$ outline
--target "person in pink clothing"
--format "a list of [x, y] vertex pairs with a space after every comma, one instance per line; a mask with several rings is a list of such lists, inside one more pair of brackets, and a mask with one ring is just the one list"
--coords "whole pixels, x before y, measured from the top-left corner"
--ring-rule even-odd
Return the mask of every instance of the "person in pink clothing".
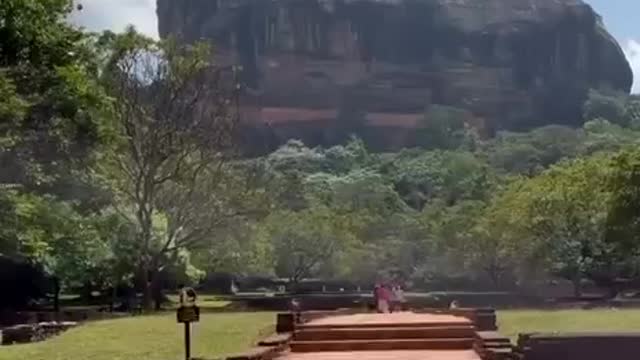
[[377, 301], [377, 311], [380, 313], [389, 313], [389, 305], [391, 298], [391, 293], [387, 287], [383, 285], [377, 285], [375, 289], [375, 297]]

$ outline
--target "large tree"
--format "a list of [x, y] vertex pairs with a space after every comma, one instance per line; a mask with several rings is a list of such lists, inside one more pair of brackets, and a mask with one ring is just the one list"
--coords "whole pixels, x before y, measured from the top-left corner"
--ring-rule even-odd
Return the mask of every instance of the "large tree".
[[621, 152], [613, 158], [613, 172], [609, 184], [612, 194], [611, 208], [608, 214], [606, 239], [607, 251], [603, 253], [600, 259], [598, 271], [595, 276], [600, 283], [610, 286], [613, 295], [629, 285], [637, 285], [640, 273], [640, 154], [635, 147]]
[[281, 211], [274, 213], [267, 218], [263, 224], [263, 229], [259, 235], [268, 239], [271, 244], [273, 253], [274, 268], [277, 275], [288, 278], [295, 286], [300, 280], [314, 276], [330, 276], [334, 269], [329, 268], [335, 256], [348, 247], [349, 243], [354, 240], [349, 230], [348, 220], [331, 209], [323, 206], [318, 206], [297, 212], [287, 211]]
[[177, 251], [191, 248], [213, 236], [213, 230], [228, 217], [235, 216], [235, 207], [229, 206], [231, 192], [226, 163], [235, 155], [234, 134], [238, 118], [236, 103], [238, 87], [235, 81], [235, 69], [217, 66], [211, 62], [213, 58], [209, 47], [203, 44], [179, 46], [173, 41], [155, 42], [138, 34], [133, 29], [129, 29], [122, 35], [106, 34], [102, 41], [107, 44], [109, 57], [104, 75], [104, 82], [113, 100], [113, 112], [120, 141], [103, 159], [104, 168], [119, 196], [121, 212], [132, 220], [137, 229], [136, 248], [138, 256], [138, 278], [144, 294], [144, 306], [149, 309], [156, 275]]
[[54, 192], [68, 197], [74, 193], [72, 171], [85, 165], [93, 147], [108, 135], [108, 122], [102, 112], [105, 97], [97, 81], [97, 64], [89, 36], [70, 26], [66, 21], [66, 17], [71, 10], [72, 1], [68, 0], [7, 0], [0, 3], [0, 85], [0, 160], [3, 170], [0, 176], [0, 183], [16, 183], [24, 185], [27, 189], [42, 192]]
[[[610, 192], [606, 186], [611, 170], [609, 156], [598, 155], [585, 159], [580, 159], [558, 165], [538, 176], [513, 183], [495, 202], [488, 210], [490, 219], [485, 226], [485, 230], [493, 241], [508, 242], [500, 248], [519, 252], [519, 258], [524, 264], [535, 262], [549, 269], [552, 274], [562, 276], [574, 283], [576, 295], [580, 295], [580, 284], [594, 269], [598, 255], [604, 250], [604, 237]], [[507, 245], [512, 241], [514, 245]]]

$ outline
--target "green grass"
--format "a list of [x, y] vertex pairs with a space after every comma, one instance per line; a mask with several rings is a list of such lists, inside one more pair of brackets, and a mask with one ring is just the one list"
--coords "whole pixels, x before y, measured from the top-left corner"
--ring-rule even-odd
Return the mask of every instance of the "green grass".
[[[178, 360], [183, 358], [183, 326], [176, 323], [174, 312], [168, 312], [159, 315], [145, 316], [89, 323], [42, 343], [4, 347], [0, 347], [0, 360], [138, 360]], [[623, 331], [640, 331], [640, 310], [611, 310], [513, 311], [498, 311], [499, 331], [515, 340], [518, 333], [537, 332]], [[201, 322], [193, 326], [193, 357], [217, 358], [225, 354], [237, 352], [251, 347], [264, 331], [275, 323], [275, 313], [204, 313], [201, 318]], [[203, 302], [216, 305], [214, 298], [202, 298]]]
[[543, 332], [590, 332], [613, 331], [640, 331], [640, 310], [601, 310], [572, 310], [550, 311], [498, 311], [498, 317], [499, 329], [501, 333], [516, 340], [519, 333]]
[[[184, 358], [183, 325], [176, 323], [175, 314], [171, 312], [160, 315], [146, 316], [96, 322], [90, 323], [71, 330], [59, 336], [41, 343], [0, 347], [0, 360], [167, 360], [178, 360]], [[275, 323], [275, 315], [271, 313], [226, 313], [222, 314], [202, 314], [200, 322], [194, 325], [192, 339], [192, 357], [216, 358], [221, 355], [241, 351], [250, 347], [271, 326]]]
[[[229, 301], [220, 300], [217, 296], [209, 295], [198, 296], [197, 304], [200, 308], [217, 309], [221, 309], [231, 305], [231, 302]], [[165, 306], [172, 309], [178, 307], [179, 299], [179, 295], [168, 295], [167, 297], [171, 303]]]

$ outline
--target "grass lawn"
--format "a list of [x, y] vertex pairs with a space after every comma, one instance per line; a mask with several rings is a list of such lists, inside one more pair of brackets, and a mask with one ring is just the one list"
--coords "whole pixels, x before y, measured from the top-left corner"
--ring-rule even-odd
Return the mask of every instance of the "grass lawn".
[[611, 310], [598, 309], [592, 310], [530, 311], [498, 311], [499, 332], [516, 340], [519, 333], [543, 332], [574, 332], [623, 331], [640, 331], [640, 310]]
[[[211, 295], [200, 295], [197, 300], [197, 304], [200, 308], [217, 309], [221, 309], [227, 307], [232, 303], [230, 301], [220, 300], [217, 296]], [[167, 297], [172, 304], [164, 307], [173, 308], [177, 308], [179, 304], [179, 295], [168, 295]]]
[[[95, 322], [78, 327], [45, 342], [32, 344], [0, 347], [0, 360], [167, 360], [178, 360], [184, 358], [183, 324], [176, 324], [175, 314], [171, 312], [160, 315], [144, 316]], [[219, 314], [202, 314], [200, 323], [194, 325], [192, 336], [192, 357], [216, 358], [221, 355], [240, 351], [252, 346], [264, 331], [275, 323], [275, 313], [223, 313]]]

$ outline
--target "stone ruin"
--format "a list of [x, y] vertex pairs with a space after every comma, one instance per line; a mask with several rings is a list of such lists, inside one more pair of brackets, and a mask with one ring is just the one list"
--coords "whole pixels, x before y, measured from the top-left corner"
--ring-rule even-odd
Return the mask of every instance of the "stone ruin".
[[78, 326], [78, 322], [42, 322], [35, 324], [22, 324], [6, 328], [1, 331], [2, 345], [8, 345], [29, 343], [43, 341], [77, 326]]

